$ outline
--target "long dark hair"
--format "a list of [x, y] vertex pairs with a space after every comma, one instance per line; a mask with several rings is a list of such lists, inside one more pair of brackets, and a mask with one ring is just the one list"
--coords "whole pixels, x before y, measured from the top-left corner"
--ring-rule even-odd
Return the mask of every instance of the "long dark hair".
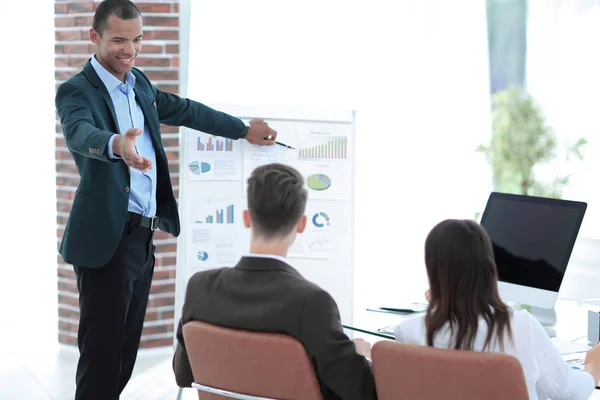
[[487, 323], [488, 331], [484, 349], [491, 345], [492, 340], [496, 339], [500, 348], [504, 351], [504, 333], [508, 332], [508, 337], [512, 342], [512, 334], [510, 320], [512, 311], [500, 298], [497, 285], [498, 277], [491, 240], [483, 228], [474, 221], [449, 219], [441, 222], [432, 229], [425, 242], [425, 262], [430, 285], [430, 300], [425, 319], [428, 346], [433, 346], [434, 337], [445, 325], [449, 324], [451, 336], [454, 340], [454, 349], [473, 350], [474, 342], [478, 329], [480, 316]]

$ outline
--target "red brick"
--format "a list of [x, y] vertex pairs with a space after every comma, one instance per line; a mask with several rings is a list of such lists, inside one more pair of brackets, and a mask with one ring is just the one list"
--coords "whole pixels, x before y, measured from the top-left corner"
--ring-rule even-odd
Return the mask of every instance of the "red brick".
[[70, 30], [68, 31], [59, 31], [55, 32], [55, 40], [60, 42], [61, 41], [71, 41], [82, 40], [81, 30]]
[[145, 71], [145, 73], [151, 81], [165, 81], [163, 80], [172, 81], [177, 81], [179, 78], [179, 74], [178, 70], [159, 70], [157, 71], [153, 70]]
[[[160, 260], [160, 265], [164, 267], [173, 266], [177, 265], [176, 264], [176, 257], [162, 257]], [[171, 278], [174, 278], [176, 274], [172, 274]]]
[[76, 334], [78, 329], [78, 325], [75, 323], [67, 321], [59, 321], [59, 331], [62, 332], [68, 332]]
[[156, 248], [156, 253], [176, 252], [176, 243], [172, 243], [168, 244], [155, 244]]
[[55, 4], [55, 14], [66, 14], [68, 10], [68, 5], [66, 4]]
[[72, 309], [60, 308], [59, 306], [59, 314], [58, 312], [59, 317], [71, 319], [75, 320], [79, 320], [79, 315], [80, 315], [79, 311], [71, 310]]
[[166, 333], [173, 332], [174, 327], [172, 323], [167, 323], [163, 325], [149, 326], [147, 326], [143, 328], [142, 335], [153, 335]]
[[162, 140], [164, 148], [173, 147], [179, 147], [179, 140], [176, 138], [163, 138]]
[[[157, 282], [157, 281], [173, 279], [175, 278], [175, 271], [173, 270], [162, 270], [156, 271], [155, 269], [153, 276], [153, 282]], [[166, 286], [168, 285], [164, 285], [162, 286]]]
[[78, 171], [74, 162], [68, 163], [64, 163], [56, 164], [56, 171], [59, 172], [65, 173], [78, 174]]
[[58, 189], [57, 191], [57, 195], [59, 199], [71, 200], [75, 199], [74, 198], [75, 191], [73, 190], [64, 190]]
[[55, 80], [60, 81], [65, 81], [67, 80], [74, 75], [74, 73], [67, 71], [55, 71]]
[[61, 304], [68, 305], [74, 307], [79, 307], [78, 298], [64, 295], [59, 293], [58, 298], [58, 303]]
[[174, 293], [175, 291], [175, 285], [173, 284], [163, 284], [159, 285], [154, 283], [151, 287], [151, 291], [150, 292], [151, 294], [166, 293]]
[[163, 45], [145, 44], [144, 44], [142, 48], [142, 53], [149, 54], [162, 54], [164, 50], [164, 46]]
[[179, 4], [180, 3], [176, 2], [172, 4], [172, 12], [176, 14], [180, 13], [179, 12]]
[[82, 43], [80, 44], [72, 44], [56, 45], [56, 53], [73, 54], [93, 54], [97, 47], [93, 44], [88, 44]]
[[93, 16], [70, 16], [66, 17], [55, 17], [55, 27], [63, 28], [64, 27], [91, 27], [93, 22]]
[[156, 87], [161, 90], [167, 92], [175, 94], [178, 94], [179, 90], [179, 89], [178, 85], [164, 84], [157, 84]]
[[176, 152], [172, 151], [167, 151], [166, 154], [168, 160], [179, 160], [179, 153], [177, 150]]
[[146, 31], [144, 35], [144, 40], [179, 40], [179, 31], [175, 30], [165, 30], [155, 29], [157, 30]]
[[61, 176], [57, 176], [56, 180], [56, 184], [57, 186], [76, 187], [78, 186], [80, 180], [79, 176], [67, 176], [69, 177]]
[[174, 68], [179, 68], [179, 57], [173, 57], [171, 60], [171, 67]]
[[165, 297], [151, 298], [149, 301], [148, 306], [151, 307], [161, 307], [170, 306], [174, 304], [175, 296], [174, 292], [172, 296]]
[[62, 201], [58, 202], [57, 200], [57, 211], [60, 212], [70, 212], [72, 205], [72, 201]]
[[61, 215], [57, 215], [57, 224], [60, 225], [66, 225], [68, 217], [68, 216]]
[[76, 283], [74, 282], [59, 281], [58, 284], [58, 290], [61, 292], [77, 293], [78, 291]]
[[55, 152], [55, 157], [60, 160], [68, 160], [72, 159], [72, 158], [71, 154], [67, 151], [65, 150], [57, 149], [56, 154]]
[[66, 58], [60, 57], [55, 57], [55, 67], [64, 67], [68, 66], [68, 63]]
[[161, 124], [160, 129], [161, 129], [161, 133], [179, 133], [180, 129], [180, 127], [174, 126], [169, 126]]
[[74, 273], [73, 269], [69, 268], [58, 268], [58, 277], [73, 279], [76, 279], [75, 273]]
[[59, 342], [63, 344], [74, 346], [77, 346], [77, 338], [72, 336], [61, 333], [59, 335]]
[[136, 58], [135, 63], [137, 67], [169, 67], [171, 63], [170, 59], [168, 58], [153, 58], [143, 57], [140, 57]]
[[148, 348], [163, 347], [172, 346], [173, 344], [173, 339], [171, 338], [155, 339], [151, 339], [145, 340], [142, 336], [142, 342], [141, 340], [140, 348], [144, 348], [142, 349]]
[[68, 59], [68, 63], [70, 67], [74, 67], [81, 68], [87, 63], [90, 57], [69, 57]]
[[90, 13], [94, 11], [95, 9], [94, 3], [90, 1], [91, 2], [75, 2], [75, 1], [68, 4], [67, 11], [70, 14], [86, 13]]
[[179, 16], [145, 16], [143, 19], [144, 26], [162, 26], [175, 27], [179, 25]]
[[139, 9], [142, 14], [145, 15], [148, 13], [170, 13], [171, 11], [171, 6], [170, 4], [158, 3], [136, 3], [136, 5]]
[[173, 164], [169, 164], [169, 171], [171, 174], [179, 172], [179, 164], [177, 163], [171, 163]]
[[179, 54], [180, 51], [179, 44], [167, 44], [166, 47], [166, 53], [171, 54]]

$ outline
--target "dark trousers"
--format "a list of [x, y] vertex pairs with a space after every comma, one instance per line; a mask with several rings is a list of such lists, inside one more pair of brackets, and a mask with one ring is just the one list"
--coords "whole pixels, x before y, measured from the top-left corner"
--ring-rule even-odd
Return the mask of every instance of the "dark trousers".
[[74, 266], [79, 294], [80, 318], [78, 334], [78, 344], [80, 355], [76, 375], [77, 390], [75, 396], [75, 400], [117, 400], [131, 376], [138, 350], [154, 268], [154, 246], [152, 242], [153, 233], [149, 228], [133, 227], [128, 223], [115, 253], [107, 265], [96, 269]]

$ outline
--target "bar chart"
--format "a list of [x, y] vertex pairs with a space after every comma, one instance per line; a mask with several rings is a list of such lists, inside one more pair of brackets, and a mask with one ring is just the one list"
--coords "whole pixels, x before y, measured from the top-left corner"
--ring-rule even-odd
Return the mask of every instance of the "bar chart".
[[233, 152], [233, 139], [217, 139], [211, 136], [207, 140], [203, 140], [203, 137], [199, 136], [196, 139], [196, 151], [221, 152]]
[[298, 150], [298, 160], [325, 159], [347, 159], [347, 137], [330, 137], [323, 140], [325, 142], [308, 147], [303, 147]]
[[215, 209], [212, 213], [201, 219], [195, 221], [195, 223], [200, 224], [234, 224], [234, 213], [235, 209], [233, 203], [223, 209]]

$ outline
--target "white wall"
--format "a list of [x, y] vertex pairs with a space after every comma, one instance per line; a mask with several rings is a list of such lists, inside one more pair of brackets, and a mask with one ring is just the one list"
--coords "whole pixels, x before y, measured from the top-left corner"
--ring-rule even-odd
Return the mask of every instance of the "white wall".
[[3, 154], [0, 158], [2, 189], [2, 228], [0, 272], [0, 351], [33, 351], [57, 342], [56, 243], [56, 216], [54, 150], [55, 131], [54, 94], [54, 2], [36, 2], [34, 13], [22, 2], [8, 1], [3, 3], [3, 22], [0, 26], [0, 35], [3, 39], [0, 73], [2, 80], [2, 102], [1, 117]]
[[357, 134], [355, 220], [356, 307], [395, 302], [402, 298], [420, 298], [427, 285], [423, 260], [424, 238], [434, 224], [447, 217], [469, 218], [483, 209], [490, 190], [490, 172], [482, 156], [474, 152], [478, 144], [488, 140], [490, 132], [488, 61], [485, 2], [432, 0], [366, 1], [328, 0], [284, 1], [270, 0], [192, 0], [188, 96], [202, 102], [270, 105], [285, 104], [357, 109]]

